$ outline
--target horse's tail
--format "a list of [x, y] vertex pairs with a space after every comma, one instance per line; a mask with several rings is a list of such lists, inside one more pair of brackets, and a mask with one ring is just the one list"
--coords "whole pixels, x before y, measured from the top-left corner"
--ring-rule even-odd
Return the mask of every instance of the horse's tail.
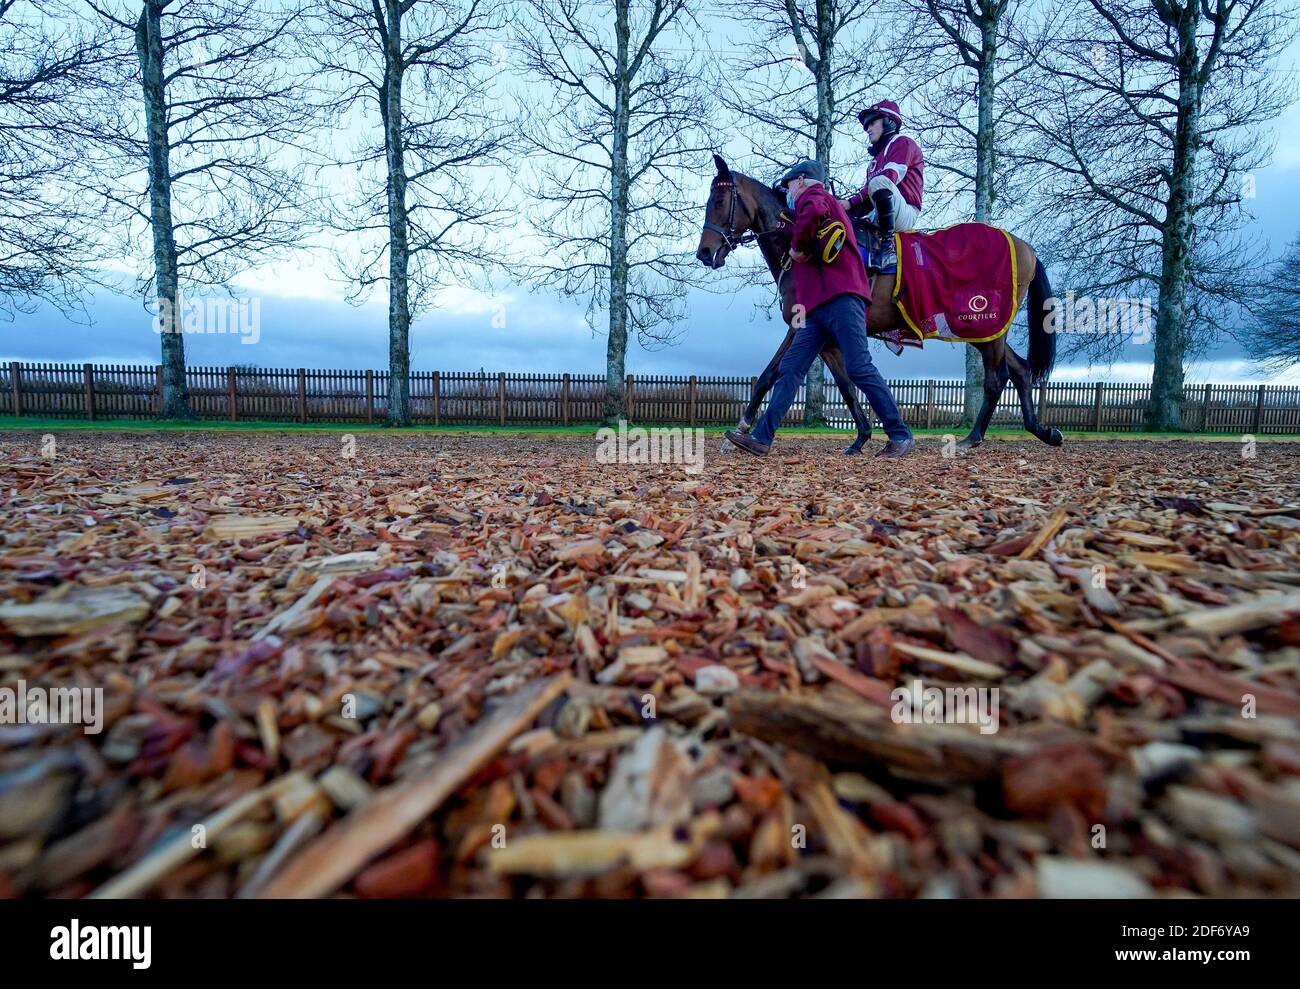
[[1036, 270], [1028, 290], [1028, 304], [1029, 336], [1028, 359], [1032, 384], [1038, 384], [1047, 378], [1054, 364], [1056, 353], [1056, 342], [1055, 326], [1048, 322], [1053, 312], [1048, 302], [1052, 297], [1052, 289], [1042, 259], [1036, 259]]

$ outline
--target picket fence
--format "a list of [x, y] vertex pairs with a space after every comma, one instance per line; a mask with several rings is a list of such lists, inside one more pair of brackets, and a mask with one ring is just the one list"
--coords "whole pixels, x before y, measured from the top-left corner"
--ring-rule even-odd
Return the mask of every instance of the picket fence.
[[[191, 408], [203, 420], [317, 423], [382, 423], [387, 415], [389, 375], [386, 371], [191, 366], [185, 371]], [[599, 374], [417, 371], [411, 373], [411, 415], [416, 424], [568, 425], [599, 422], [604, 410], [605, 376]], [[106, 420], [155, 418], [161, 407], [161, 366], [13, 362], [0, 368], [0, 415]], [[749, 399], [755, 378], [734, 376], [627, 375], [627, 416], [632, 422], [694, 425], [728, 425], [737, 421]], [[1300, 434], [1300, 386], [1207, 384], [1191, 388], [1182, 407], [1182, 427], [1193, 431], [1253, 434]], [[1035, 396], [1041, 421], [1065, 430], [1141, 431], [1150, 390], [1149, 384], [1100, 382], [1049, 382], [1039, 386]], [[902, 379], [889, 382], [906, 422], [918, 428], [956, 427], [961, 421], [964, 385], [960, 380]], [[835, 386], [826, 382], [824, 411], [830, 425], [851, 430], [853, 423]], [[1019, 425], [1020, 407], [1009, 387], [994, 417], [994, 425]], [[802, 385], [784, 421], [786, 425], [805, 422], [805, 394]]]

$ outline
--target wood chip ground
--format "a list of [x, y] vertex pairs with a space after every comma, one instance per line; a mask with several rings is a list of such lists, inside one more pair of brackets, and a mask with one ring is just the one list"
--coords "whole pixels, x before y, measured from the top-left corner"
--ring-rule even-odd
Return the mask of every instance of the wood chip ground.
[[[768, 460], [719, 455], [711, 433], [704, 467], [598, 464], [594, 439], [359, 435], [353, 457], [339, 436], [60, 433], [52, 460], [35, 433], [0, 436], [0, 688], [103, 688], [102, 732], [42, 723], [0, 723], [0, 896], [984, 897], [1300, 895], [1300, 458], [1292, 445], [1169, 442], [991, 443], [965, 459], [946, 459], [935, 441], [904, 461], [841, 458], [830, 442], [783, 440]], [[894, 691], [914, 686], [969, 705], [905, 724]]]

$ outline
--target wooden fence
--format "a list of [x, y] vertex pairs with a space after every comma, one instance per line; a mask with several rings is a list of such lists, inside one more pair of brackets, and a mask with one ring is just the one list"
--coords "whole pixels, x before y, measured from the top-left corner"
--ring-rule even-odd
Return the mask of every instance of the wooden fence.
[[[381, 423], [387, 414], [388, 372], [188, 366], [187, 383], [193, 413], [206, 420], [335, 423]], [[411, 414], [417, 425], [597, 423], [602, 415], [605, 377], [597, 374], [530, 374], [421, 371], [411, 373]], [[93, 420], [152, 419], [161, 407], [161, 367], [149, 365], [27, 364], [0, 365], [0, 415], [37, 416]], [[627, 375], [628, 417], [635, 422], [725, 426], [738, 421], [756, 379], [743, 377]], [[1300, 386], [1206, 385], [1190, 388], [1182, 409], [1182, 428], [1208, 433], [1300, 434]], [[1148, 384], [1057, 382], [1039, 386], [1034, 398], [1044, 424], [1072, 430], [1141, 431], [1150, 388]], [[918, 428], [955, 428], [962, 419], [963, 381], [906, 379], [889, 382], [906, 422]], [[831, 425], [850, 430], [852, 421], [835, 386], [827, 381], [825, 413]], [[1021, 409], [1010, 386], [994, 416], [994, 425], [1019, 426]], [[784, 421], [788, 425], [804, 422], [805, 397], [802, 385]]]

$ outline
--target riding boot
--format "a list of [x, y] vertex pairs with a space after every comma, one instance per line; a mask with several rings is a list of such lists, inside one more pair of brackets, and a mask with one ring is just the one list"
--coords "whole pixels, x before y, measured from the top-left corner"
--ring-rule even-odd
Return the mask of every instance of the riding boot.
[[880, 240], [879, 270], [887, 272], [896, 268], [897, 261], [894, 249], [894, 229], [895, 225], [894, 206], [891, 194], [886, 190], [878, 190], [871, 196], [876, 209], [876, 219]]

